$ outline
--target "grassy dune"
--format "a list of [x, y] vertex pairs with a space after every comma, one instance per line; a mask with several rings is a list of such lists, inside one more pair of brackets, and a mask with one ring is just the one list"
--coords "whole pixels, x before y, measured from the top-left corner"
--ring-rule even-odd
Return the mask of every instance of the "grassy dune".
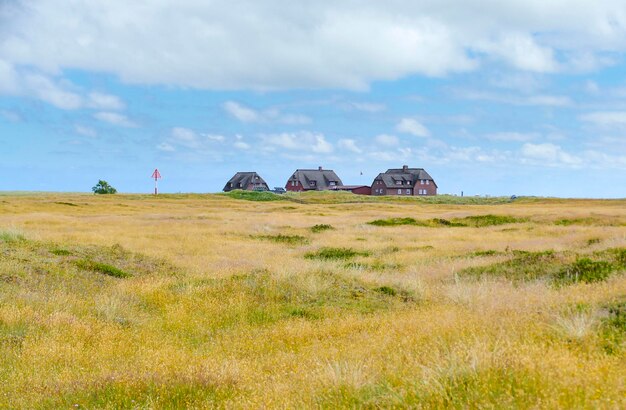
[[303, 408], [405, 407], [424, 408], [626, 408], [626, 200], [588, 200], [481, 198], [400, 199], [361, 197], [343, 193], [291, 194], [280, 198], [243, 195], [132, 195], [26, 194], [0, 196], [0, 408]]

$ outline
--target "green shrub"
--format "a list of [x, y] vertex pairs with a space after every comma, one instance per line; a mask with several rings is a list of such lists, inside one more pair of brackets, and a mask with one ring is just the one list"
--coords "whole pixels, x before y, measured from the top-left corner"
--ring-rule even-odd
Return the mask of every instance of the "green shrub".
[[68, 250], [55, 248], [50, 251], [53, 254], [59, 256], [66, 256], [71, 255], [71, 252], [69, 251]]
[[405, 218], [397, 218], [379, 219], [367, 223], [375, 226], [388, 226], [411, 225], [419, 225], [418, 221], [413, 218], [407, 217]]
[[234, 199], [253, 201], [277, 201], [284, 200], [286, 197], [279, 195], [266, 191], [251, 191], [237, 190], [233, 190], [221, 195], [224, 195]]
[[467, 226], [482, 227], [500, 225], [506, 224], [526, 222], [528, 220], [525, 218], [516, 218], [511, 216], [487, 214], [488, 215], [483, 215], [469, 216], [460, 219], [456, 219], [457, 222], [462, 223]]
[[602, 321], [600, 328], [600, 334], [603, 341], [602, 345], [605, 351], [610, 354], [620, 354], [626, 347], [626, 299], [622, 299], [605, 305], [606, 315]]
[[471, 256], [478, 257], [488, 256], [492, 256], [500, 254], [501, 252], [494, 250], [485, 250], [483, 251], [476, 251], [472, 253], [471, 252]]
[[0, 231], [0, 240], [1, 240], [7, 243], [12, 243], [25, 242], [26, 238], [21, 234], [16, 232], [10, 231]]
[[560, 270], [556, 277], [557, 281], [565, 283], [575, 283], [579, 282], [590, 283], [606, 280], [613, 270], [612, 264], [604, 260], [598, 261], [594, 261], [587, 257], [578, 259], [572, 264]]
[[351, 248], [334, 248], [326, 247], [322, 248], [316, 252], [310, 252], [305, 254], [305, 258], [310, 259], [333, 260], [349, 259], [353, 258], [357, 256], [369, 256], [371, 252], [365, 251], [358, 251]]
[[96, 194], [116, 194], [117, 192], [118, 191], [107, 182], [103, 180], [99, 180], [97, 184], [93, 187], [92, 186], [92, 191]]
[[391, 296], [395, 296], [397, 293], [397, 292], [394, 288], [387, 286], [381, 286], [381, 287], [374, 289], [378, 292]]
[[268, 240], [279, 243], [284, 243], [293, 245], [300, 244], [304, 244], [308, 243], [308, 239], [306, 237], [298, 235], [288, 235], [278, 234], [276, 235], [265, 235], [255, 236], [259, 239]]
[[317, 233], [322, 232], [328, 230], [332, 230], [334, 229], [331, 225], [327, 224], [317, 224], [310, 228], [310, 229], [313, 233]]
[[121, 270], [111, 265], [106, 264], [86, 259], [81, 259], [74, 262], [77, 267], [83, 270], [93, 271], [117, 278], [126, 278], [132, 276], [128, 273]]

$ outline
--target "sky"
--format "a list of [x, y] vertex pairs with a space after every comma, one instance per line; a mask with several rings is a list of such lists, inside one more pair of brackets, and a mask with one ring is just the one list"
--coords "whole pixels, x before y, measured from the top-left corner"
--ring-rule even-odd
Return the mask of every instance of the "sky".
[[333, 0], [287, 2], [280, 0], [135, 0], [131, 2], [115, 0], [0, 1], [0, 191], [56, 191], [87, 192], [102, 178], [122, 192], [139, 193], [153, 191], [152, 171], [157, 167], [161, 173], [160, 192], [218, 192], [236, 171], [256, 171], [273, 187], [283, 186], [296, 168], [334, 168], [345, 184], [370, 184], [380, 172], [405, 165], [427, 169], [442, 193], [473, 195], [518, 195], [626, 198], [626, 2], [622, 0]]

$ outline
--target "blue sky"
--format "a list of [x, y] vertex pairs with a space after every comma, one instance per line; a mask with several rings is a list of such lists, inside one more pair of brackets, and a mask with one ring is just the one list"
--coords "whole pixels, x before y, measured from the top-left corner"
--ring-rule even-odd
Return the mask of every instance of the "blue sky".
[[236, 171], [256, 170], [273, 186], [282, 186], [295, 168], [334, 168], [346, 184], [369, 184], [380, 171], [404, 165], [426, 168], [438, 183], [439, 192], [472, 195], [528, 195], [574, 197], [626, 197], [626, 4], [622, 1], [388, 1], [318, 1], [314, 2], [250, 1], [108, 1], [24, 2], [0, 1], [0, 190], [89, 191], [99, 178], [107, 180], [121, 192], [151, 192], [151, 172], [157, 166], [163, 176], [161, 192], [218, 192]]

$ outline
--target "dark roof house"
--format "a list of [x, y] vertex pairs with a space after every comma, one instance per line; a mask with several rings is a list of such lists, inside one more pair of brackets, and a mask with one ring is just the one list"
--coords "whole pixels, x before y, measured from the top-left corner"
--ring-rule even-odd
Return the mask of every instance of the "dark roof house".
[[269, 188], [266, 182], [255, 172], [237, 172], [226, 184], [223, 190], [224, 192], [228, 192], [235, 189], [255, 191], [268, 191]]
[[371, 195], [415, 195], [419, 196], [426, 195], [437, 195], [437, 186], [433, 178], [422, 168], [409, 168], [406, 164], [402, 168], [394, 169], [389, 169], [384, 173], [380, 173], [374, 180], [371, 187]]
[[300, 169], [296, 170], [286, 183], [285, 188], [288, 191], [294, 191], [325, 190], [332, 189], [337, 186], [343, 185], [342, 181], [333, 170], [325, 170], [320, 167], [317, 169]]

